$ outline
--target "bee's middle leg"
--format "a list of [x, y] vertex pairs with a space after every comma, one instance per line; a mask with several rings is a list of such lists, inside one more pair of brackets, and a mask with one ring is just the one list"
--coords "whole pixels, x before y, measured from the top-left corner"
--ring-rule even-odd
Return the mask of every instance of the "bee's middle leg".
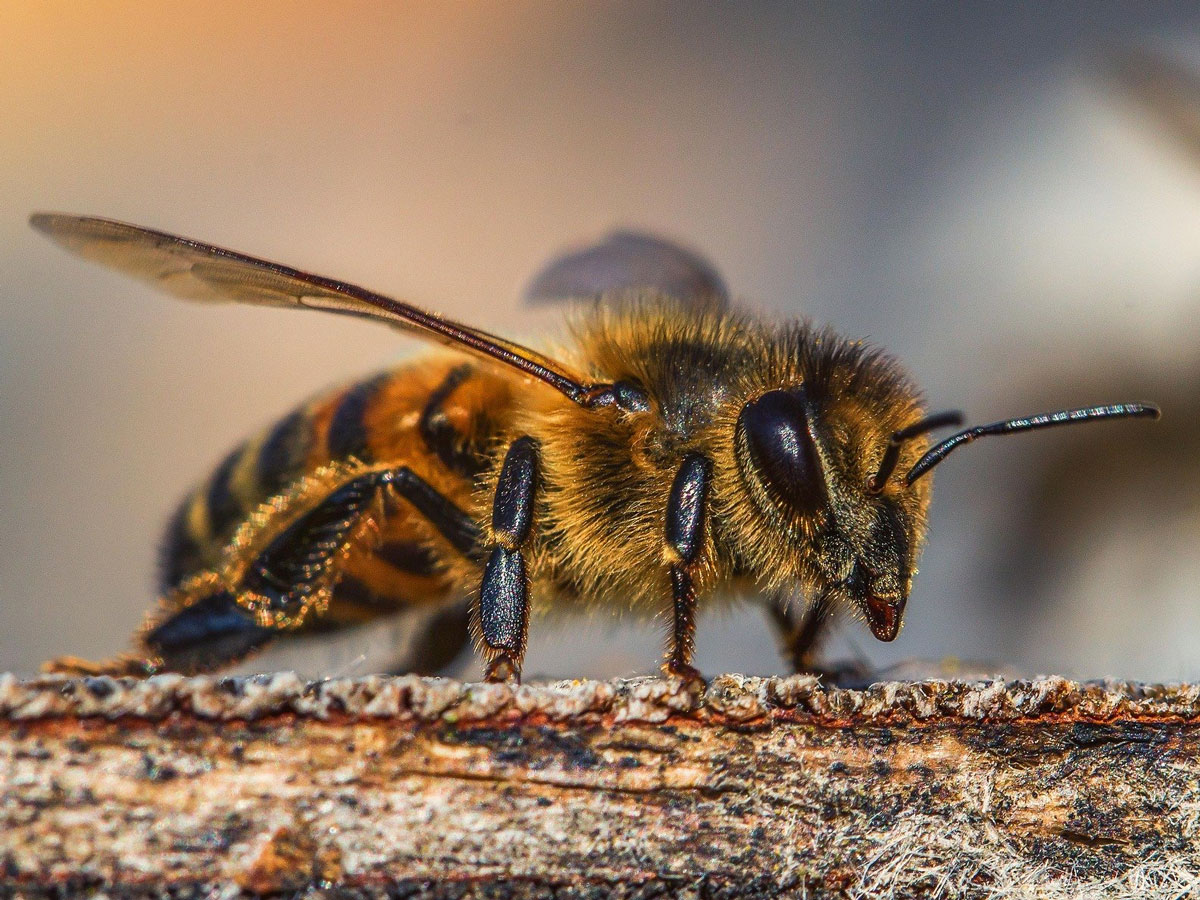
[[524, 436], [514, 441], [508, 449], [497, 484], [493, 503], [492, 528], [495, 542], [486, 562], [479, 595], [477, 628], [487, 659], [486, 678], [490, 681], [519, 680], [526, 645], [529, 602], [529, 581], [522, 548], [530, 534], [539, 476], [539, 446], [532, 437]]
[[663, 667], [667, 673], [693, 680], [702, 680], [700, 673], [693, 665], [696, 597], [693, 572], [703, 544], [707, 494], [711, 475], [711, 462], [701, 454], [692, 453], [685, 458], [676, 475], [668, 499], [665, 534], [668, 550], [674, 559], [669, 568], [673, 599], [673, 625], [671, 645]]

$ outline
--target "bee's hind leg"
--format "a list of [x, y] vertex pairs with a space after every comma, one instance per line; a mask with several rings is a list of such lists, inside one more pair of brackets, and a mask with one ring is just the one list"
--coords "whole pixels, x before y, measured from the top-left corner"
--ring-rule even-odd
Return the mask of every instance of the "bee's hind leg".
[[338, 574], [336, 564], [353, 542], [361, 539], [378, 513], [381, 490], [397, 476], [392, 470], [362, 472], [312, 502], [312, 506], [263, 543], [263, 537], [278, 527], [272, 515], [258, 523], [254, 530], [237, 538], [225, 553], [231, 561], [223, 572], [203, 572], [191, 578], [165, 597], [162, 610], [148, 621], [136, 640], [148, 657], [159, 660], [163, 669], [185, 673], [207, 671], [236, 662], [255, 652], [283, 632], [295, 630], [323, 614]]
[[230, 547], [229, 554], [242, 555], [243, 564], [234, 567], [240, 574], [207, 571], [197, 574], [169, 593], [136, 638], [138, 652], [101, 664], [66, 658], [47, 665], [47, 670], [76, 674], [111, 674], [148, 675], [157, 671], [202, 672], [232, 664], [258, 650], [277, 637], [324, 615], [332, 587], [339, 577], [338, 562], [351, 544], [364, 538], [378, 512], [381, 492], [389, 488], [417, 509], [452, 545], [471, 558], [478, 558], [478, 528], [473, 520], [407, 467], [361, 472], [327, 493], [261, 547], [250, 537], [245, 548]]
[[165, 597], [159, 609], [152, 612], [134, 640], [137, 649], [102, 661], [90, 661], [77, 657], [60, 657], [42, 665], [42, 672], [75, 676], [148, 677], [162, 671], [199, 672], [235, 661], [257, 650], [273, 637], [276, 632], [259, 626], [249, 612], [238, 605], [233, 594], [222, 587], [218, 574], [203, 572], [189, 579]]
[[340, 577], [339, 562], [354, 543], [372, 539], [382, 514], [381, 494], [388, 489], [407, 502], [458, 550], [470, 558], [478, 557], [479, 531], [474, 521], [407, 466], [362, 472], [334, 489], [259, 550], [230, 590], [217, 589], [209, 595], [183, 603], [183, 609], [143, 633], [143, 644], [174, 670], [189, 671], [208, 669], [243, 658], [283, 632], [298, 629], [325, 615], [332, 590]]

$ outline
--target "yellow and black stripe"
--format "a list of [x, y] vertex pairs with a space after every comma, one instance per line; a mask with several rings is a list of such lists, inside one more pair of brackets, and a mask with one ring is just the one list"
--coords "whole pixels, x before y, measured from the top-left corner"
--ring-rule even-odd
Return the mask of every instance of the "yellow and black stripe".
[[[445, 516], [393, 496], [387, 497], [376, 544], [358, 549], [339, 559], [331, 601], [319, 617], [303, 627], [318, 630], [364, 621], [408, 605], [442, 600], [451, 586], [451, 558], [472, 560], [478, 517], [471, 508], [479, 476], [490, 466], [487, 455], [512, 394], [509, 383], [465, 362], [437, 361], [387, 371], [299, 407], [263, 433], [231, 451], [208, 479], [185, 499], [169, 523], [163, 546], [160, 572], [164, 593], [176, 591], [205, 571], [221, 571], [231, 552], [242, 553], [246, 523], [262, 515], [263, 504], [290, 495], [305, 478], [332, 464], [348, 464], [353, 469], [388, 467], [409, 469], [447, 511]], [[303, 501], [315, 508], [337, 497], [326, 489]], [[184, 642], [204, 629], [202, 620], [187, 626]], [[202, 609], [194, 609], [190, 618], [207, 618]], [[264, 522], [264, 532], [275, 528]]]

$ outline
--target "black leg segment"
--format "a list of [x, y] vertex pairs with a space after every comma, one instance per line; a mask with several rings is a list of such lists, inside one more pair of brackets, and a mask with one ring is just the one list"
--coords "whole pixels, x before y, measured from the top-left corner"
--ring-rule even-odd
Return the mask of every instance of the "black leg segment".
[[303, 615], [306, 604], [317, 591], [328, 584], [331, 564], [345, 546], [353, 531], [385, 487], [406, 500], [439, 531], [451, 545], [469, 558], [479, 558], [479, 527], [470, 517], [407, 467], [363, 473], [339, 487], [273, 539], [248, 568], [241, 587], [265, 598], [271, 611], [287, 616]]
[[781, 647], [785, 660], [790, 663], [795, 672], [819, 676], [827, 685], [851, 688], [862, 688], [884, 678], [884, 673], [874, 669], [863, 660], [850, 660], [833, 664], [821, 661], [819, 657], [820, 646], [827, 632], [833, 609], [833, 605], [828, 595], [821, 595], [810, 601], [802, 611], [797, 611], [787, 595], [776, 595], [766, 599], [767, 610], [779, 634]]
[[328, 584], [331, 564], [349, 540], [352, 532], [375, 501], [381, 488], [395, 474], [387, 471], [365, 473], [340, 486], [274, 538], [250, 565], [243, 578], [241, 588], [264, 597], [270, 610], [286, 616], [303, 615], [306, 604], [315, 593]]
[[669, 566], [673, 597], [673, 624], [672, 643], [663, 667], [670, 673], [696, 679], [699, 675], [692, 665], [695, 624], [695, 588], [692, 576], [692, 569], [703, 543], [707, 496], [711, 477], [711, 462], [701, 454], [693, 453], [685, 457], [675, 477], [669, 496], [666, 514], [665, 535], [667, 546], [678, 559]]
[[529, 604], [527, 571], [521, 548], [530, 534], [539, 478], [538, 444], [533, 438], [526, 436], [513, 441], [507, 452], [497, 484], [494, 500], [492, 522], [496, 542], [486, 564], [481, 587], [478, 618], [479, 632], [488, 656], [487, 676], [489, 680], [519, 679], [525, 650]]
[[711, 469], [709, 461], [703, 455], [692, 453], [685, 458], [674, 480], [668, 502], [666, 525], [666, 537], [669, 545], [686, 565], [692, 563], [696, 557], [703, 535], [705, 504]]
[[497, 542], [505, 548], [514, 549], [520, 546], [528, 536], [531, 525], [538, 464], [538, 446], [531, 437], [526, 436], [514, 441], [507, 453], [497, 485], [494, 501], [492, 523]]
[[393, 490], [416, 508], [456, 550], [469, 559], [478, 560], [482, 558], [481, 536], [480, 529], [474, 520], [423, 479], [406, 467], [387, 471], [385, 481]]
[[274, 637], [275, 631], [257, 625], [252, 614], [237, 604], [235, 598], [225, 590], [201, 599], [146, 632], [142, 639], [147, 649], [162, 660], [162, 667], [170, 671], [188, 673], [204, 671], [239, 659], [260, 648]]
[[816, 656], [820, 641], [826, 629], [831, 609], [828, 597], [824, 595], [818, 597], [798, 614], [786, 595], [774, 595], [767, 600], [767, 609], [780, 639], [782, 653], [794, 672], [801, 673], [814, 673], [818, 671]]
[[485, 568], [481, 590], [480, 609], [480, 622], [483, 638], [489, 647], [516, 657], [523, 648], [526, 627], [525, 612], [527, 605], [526, 587], [527, 576], [521, 551], [497, 547], [492, 551]]
[[[455, 548], [474, 559], [480, 556], [479, 528], [470, 517], [407, 467], [365, 472], [342, 484], [285, 528], [250, 562], [237, 585], [197, 598], [151, 627], [143, 636], [147, 648], [162, 658], [166, 668], [179, 671], [207, 670], [238, 658], [260, 647], [285, 628], [298, 626], [310, 617], [316, 597], [338, 578], [332, 567], [383, 490], [389, 488], [415, 506]], [[252, 607], [271, 614], [272, 626], [259, 625]]]
[[694, 651], [695, 617], [695, 592], [693, 580], [685, 567], [674, 563], [670, 568], [670, 574], [673, 596], [673, 626], [671, 647], [663, 668], [668, 672], [690, 678], [699, 677], [699, 673], [691, 664]]

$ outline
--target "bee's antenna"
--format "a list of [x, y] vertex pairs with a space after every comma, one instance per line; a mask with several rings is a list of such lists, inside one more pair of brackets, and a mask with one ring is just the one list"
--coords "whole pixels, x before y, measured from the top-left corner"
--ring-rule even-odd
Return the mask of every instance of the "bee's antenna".
[[969, 443], [982, 436], [1012, 433], [1100, 419], [1136, 417], [1160, 418], [1159, 407], [1149, 403], [1124, 403], [1074, 409], [1025, 417], [1020, 417], [967, 429], [943, 441], [928, 451], [907, 473], [906, 482], [910, 485], [940, 462], [958, 446]]
[[949, 411], [929, 416], [906, 428], [892, 433], [877, 472], [868, 482], [868, 492], [879, 493], [893, 472], [898, 462], [900, 450], [903, 443], [917, 436], [942, 427], [962, 424], [963, 417], [960, 411]]

